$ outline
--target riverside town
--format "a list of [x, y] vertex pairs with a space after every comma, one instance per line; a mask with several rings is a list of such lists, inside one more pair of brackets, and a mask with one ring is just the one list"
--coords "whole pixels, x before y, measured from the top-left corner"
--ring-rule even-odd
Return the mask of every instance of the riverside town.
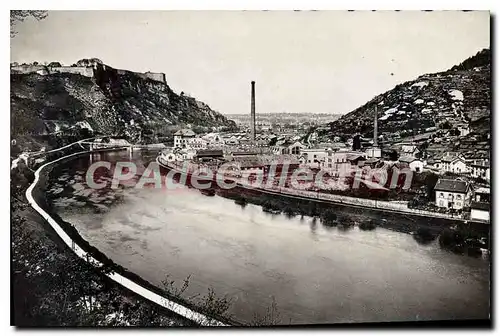
[[[134, 187], [139, 188], [152, 184], [156, 189], [165, 186], [169, 188], [176, 188], [176, 184], [171, 183], [173, 175], [180, 174], [183, 178], [183, 184], [187, 182], [185, 177], [190, 176], [190, 183], [198, 189], [207, 189], [211, 188], [211, 183], [198, 184], [200, 180], [216, 182], [217, 187], [228, 189], [236, 187], [238, 182], [261, 188], [264, 183], [271, 188], [276, 185], [283, 188], [286, 184], [296, 189], [313, 189], [317, 191], [335, 187], [340, 190], [347, 188], [360, 188], [360, 180], [369, 188], [374, 189], [389, 190], [385, 187], [388, 177], [388, 171], [386, 167], [374, 168], [366, 167], [362, 169], [358, 167], [351, 167], [347, 170], [338, 171], [335, 178], [329, 175], [327, 171], [316, 171], [306, 167], [295, 169], [290, 175], [288, 171], [289, 165], [286, 161], [282, 164], [271, 164], [265, 174], [242, 172], [241, 167], [234, 162], [227, 162], [220, 164], [215, 171], [210, 166], [200, 165], [191, 162], [185, 161], [179, 170], [172, 169], [165, 176], [161, 175], [158, 164], [150, 163], [138, 180], [132, 179], [136, 174], [137, 168], [133, 162], [119, 162], [115, 165], [111, 187], [118, 188], [120, 182], [137, 182]], [[401, 180], [402, 173], [404, 184], [398, 187], [405, 189], [410, 189], [413, 171], [407, 167], [400, 168], [392, 167], [390, 188], [395, 189]], [[101, 167], [110, 168], [111, 164], [106, 161], [100, 161], [92, 164], [87, 171], [86, 178], [87, 185], [94, 189], [106, 188], [106, 182], [96, 183], [94, 177], [95, 171]], [[354, 179], [351, 186], [345, 185], [345, 179], [348, 176]], [[280, 174], [276, 175], [278, 169]]]
[[363, 326], [491, 326], [492, 160], [490, 13], [479, 11], [61, 11], [12, 10], [11, 15], [10, 113], [11, 257], [11, 324], [20, 327], [75, 326], [103, 327], [152, 326], [158, 327]]

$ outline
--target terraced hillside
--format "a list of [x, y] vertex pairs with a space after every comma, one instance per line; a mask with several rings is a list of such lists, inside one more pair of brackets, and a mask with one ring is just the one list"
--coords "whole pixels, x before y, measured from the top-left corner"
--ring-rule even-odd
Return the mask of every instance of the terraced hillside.
[[325, 138], [332, 138], [336, 136], [351, 136], [358, 132], [367, 137], [373, 137], [373, 123], [375, 110], [377, 109], [379, 135], [391, 142], [398, 139], [435, 130], [434, 128], [456, 129], [468, 126], [473, 133], [484, 134], [488, 133], [490, 128], [491, 82], [490, 51], [486, 49], [447, 71], [423, 75], [414, 80], [403, 83], [391, 90], [377, 96], [362, 106], [331, 123], [322, 130], [318, 130], [318, 136]]

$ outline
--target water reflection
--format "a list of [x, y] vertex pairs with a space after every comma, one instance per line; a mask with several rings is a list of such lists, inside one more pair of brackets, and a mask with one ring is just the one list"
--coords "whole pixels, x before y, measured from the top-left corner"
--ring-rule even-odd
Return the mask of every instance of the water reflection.
[[[363, 231], [349, 225], [350, 221], [338, 220], [349, 224], [331, 228], [318, 225], [318, 217], [298, 216], [265, 212], [260, 206], [217, 196], [206, 196], [194, 189], [184, 188], [174, 193], [163, 190], [126, 188], [94, 193], [83, 184], [75, 188], [75, 182], [81, 178], [88, 160], [77, 160], [69, 162], [53, 175], [55, 180], [50, 189], [60, 188], [64, 191], [50, 194], [56, 210], [64, 220], [74, 224], [83, 237], [116, 262], [158, 286], [167, 272], [179, 283], [191, 274], [191, 284], [186, 295], [206, 294], [208, 287], [233, 299], [231, 313], [240, 321], [251, 321], [255, 313], [264, 314], [274, 296], [283, 320], [295, 323], [314, 323], [396, 321], [423, 319], [487, 318], [489, 309], [489, 264], [482, 260], [452, 254], [440, 249], [436, 241], [421, 246], [412, 236], [378, 227], [371, 231]], [[147, 158], [141, 156], [134, 159], [147, 163]], [[97, 213], [92, 209], [102, 206]]]

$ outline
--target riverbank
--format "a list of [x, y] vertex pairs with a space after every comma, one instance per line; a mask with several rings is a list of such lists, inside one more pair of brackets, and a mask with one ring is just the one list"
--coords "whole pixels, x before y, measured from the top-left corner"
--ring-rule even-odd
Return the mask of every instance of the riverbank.
[[23, 178], [22, 171], [11, 172], [11, 230], [12, 254], [11, 267], [12, 299], [11, 324], [20, 327], [75, 326], [132, 326], [137, 325], [166, 326], [186, 326], [193, 325], [190, 321], [168, 310], [147, 301], [135, 293], [113, 282], [102, 273], [71, 252], [48, 223], [32, 208], [28, 204], [24, 194], [30, 181]]
[[[417, 241], [427, 244], [438, 238], [443, 231], [454, 232], [456, 226], [461, 228], [461, 239], [457, 239], [455, 246], [449, 239], [442, 247], [456, 253], [474, 256], [482, 255], [480, 249], [489, 250], [490, 224], [471, 222], [458, 218], [436, 213], [436, 217], [430, 213], [405, 208], [399, 204], [389, 202], [377, 201], [299, 190], [293, 190], [289, 188], [263, 188], [237, 182], [235, 188], [229, 189], [223, 189], [218, 187], [213, 179], [211, 185], [212, 190], [217, 190], [218, 195], [234, 199], [237, 204], [243, 205], [250, 203], [262, 206], [263, 211], [273, 213], [283, 213], [292, 216], [298, 215], [303, 216], [320, 217], [329, 211], [340, 215], [329, 222], [347, 228], [354, 226], [367, 227], [371, 229], [377, 226], [413, 235]], [[186, 176], [186, 183], [190, 186], [191, 174], [184, 172], [175, 165], [163, 163], [158, 157], [156, 162], [166, 171], [172, 171]], [[370, 224], [360, 218], [367, 216], [372, 218]], [[487, 243], [480, 243], [483, 239]]]
[[[82, 264], [81, 259], [86, 261], [86, 265], [92, 269], [96, 267], [98, 274], [119, 284], [126, 290], [144, 298], [159, 306], [156, 310], [166, 309], [170, 315], [178, 316], [177, 320], [182, 321], [179, 325], [224, 325], [213, 317], [197, 313], [191, 309], [196, 309], [193, 304], [183, 301], [184, 307], [171, 300], [182, 301], [182, 299], [171, 297], [170, 293], [153, 286], [134, 274], [117, 265], [99, 251], [83, 240], [73, 226], [63, 220], [50, 210], [43, 193], [43, 185], [49, 170], [54, 164], [75, 158], [88, 152], [76, 152], [56, 159], [46, 163], [37, 169], [34, 175], [34, 179], [25, 192], [25, 197], [30, 204], [42, 217], [50, 227], [51, 237], [69, 247], [80, 259], [78, 263]], [[97, 150], [100, 152], [113, 151], [113, 149]], [[65, 151], [71, 145], [60, 148]], [[206, 313], [210, 315], [209, 306]], [[57, 149], [49, 152], [56, 153]], [[79, 145], [78, 141], [75, 145]]]
[[[176, 189], [156, 188], [151, 183], [143, 188], [134, 188], [142, 172], [156, 156], [148, 153], [137, 153], [130, 159], [126, 152], [119, 155], [103, 155], [98, 159], [110, 162], [112, 167], [121, 160], [133, 160], [140, 174], [118, 188], [105, 188], [98, 192], [74, 184], [72, 180], [81, 181], [87, 168], [93, 161], [83, 157], [55, 171], [51, 190], [65, 189], [54, 196], [55, 211], [66, 221], [72, 223], [84, 238], [116, 262], [156, 285], [161, 285], [166, 270], [178, 284], [191, 274], [191, 285], [185, 293], [187, 297], [205, 292], [212, 285], [216, 294], [228, 296], [232, 303], [230, 313], [244, 324], [251, 321], [254, 313], [264, 315], [274, 296], [284, 324], [404, 321], [487, 317], [488, 295], [488, 261], [481, 258], [469, 258], [450, 253], [440, 248], [436, 239], [429, 244], [420, 244], [412, 236], [380, 227], [364, 231], [355, 226], [347, 228], [324, 226], [320, 218], [296, 215], [289, 218], [287, 213], [274, 214], [263, 211], [262, 207], [249, 203], [243, 207], [232, 200], [219, 195], [207, 196], [197, 189], [179, 185]], [[337, 214], [340, 223], [343, 217], [370, 220], [361, 210], [340, 206], [342, 212]], [[411, 220], [399, 215], [396, 221], [413, 227]], [[162, 177], [170, 184], [172, 174]], [[105, 204], [104, 210], [94, 205]], [[111, 183], [107, 177], [103, 182]]]
[[[318, 202], [326, 202], [334, 204], [338, 204], [346, 206], [375, 209], [382, 211], [399, 213], [430, 218], [442, 218], [454, 221], [460, 221], [465, 222], [466, 220], [460, 217], [449, 214], [420, 210], [408, 208], [406, 203], [376, 200], [339, 195], [318, 191], [302, 190], [293, 188], [276, 186], [256, 186], [246, 181], [245, 182], [235, 179], [237, 186], [243, 188], [253, 190], [258, 190], [264, 193], [275, 194], [298, 199], [314, 200]], [[183, 171], [181, 166], [170, 163], [164, 162], [158, 156], [157, 161], [158, 164], [168, 170], [172, 170], [181, 174], [185, 174], [189, 180], [192, 178], [192, 174], [188, 172]], [[212, 177], [212, 186], [216, 187], [216, 177]], [[228, 182], [233, 182], [228, 179]], [[210, 179], [208, 176], [206, 179]]]

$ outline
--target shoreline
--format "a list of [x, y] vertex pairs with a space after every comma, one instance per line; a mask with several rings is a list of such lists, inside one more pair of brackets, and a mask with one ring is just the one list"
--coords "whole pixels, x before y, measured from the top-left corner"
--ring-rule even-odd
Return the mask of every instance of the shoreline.
[[[224, 189], [215, 184], [215, 180], [207, 178], [212, 184], [210, 189], [217, 190], [216, 194], [222, 197], [232, 199], [238, 204], [238, 202], [255, 204], [265, 208], [268, 203], [275, 203], [276, 209], [273, 210], [283, 214], [292, 213], [292, 216], [305, 215], [320, 219], [322, 214], [332, 210], [345, 221], [340, 225], [352, 226], [353, 221], [355, 226], [361, 226], [368, 217], [376, 226], [393, 231], [412, 235], [418, 242], [419, 232], [428, 231], [433, 237], [430, 241], [438, 239], [441, 233], [447, 230], [452, 230], [458, 226], [464, 225], [467, 221], [454, 218], [426, 216], [416, 216], [412, 213], [388, 210], [383, 208], [378, 208], [306, 197], [271, 191], [261, 188], [253, 188], [240, 183], [233, 189]], [[491, 226], [480, 222], [469, 222], [468, 230], [483, 237], [489, 237]], [[163, 169], [186, 176], [186, 184], [189, 185], [191, 174], [162, 163], [157, 157], [157, 164]], [[334, 219], [334, 226], [341, 223]], [[467, 251], [458, 254], [467, 255]], [[294, 205], [288, 204], [293, 199]], [[440, 247], [447, 250], [448, 248]]]
[[[392, 209], [381, 207], [371, 205], [369, 201], [374, 202], [379, 204], [392, 203], [392, 202], [377, 201], [373, 200], [317, 192], [296, 190], [296, 194], [285, 189], [295, 190], [288, 188], [271, 189], [267, 188], [255, 187], [237, 182], [237, 187], [252, 191], [257, 191], [268, 194], [277, 195], [289, 198], [293, 198], [317, 202], [344, 206], [356, 208], [363, 208], [382, 212], [393, 213], [404, 215], [412, 215], [432, 219], [442, 219], [454, 222], [460, 222], [464, 223], [469, 222], [485, 225], [489, 225], [489, 224], [467, 220], [459, 217], [455, 217], [444, 215], [440, 213], [428, 212], [409, 209], [406, 211], [403, 209]], [[191, 178], [192, 174], [182, 171], [178, 167], [161, 162], [160, 158], [157, 157], [156, 162], [165, 169], [174, 171], [181, 174], [186, 175], [187, 179]], [[216, 182], [214, 178], [210, 179], [206, 178], [213, 183]], [[365, 202], [365, 204], [355, 204], [354, 201], [358, 201], [360, 203]], [[315, 193], [316, 197], [310, 195]], [[394, 202], [394, 207], [398, 206]], [[343, 199], [347, 201], [342, 201]]]

